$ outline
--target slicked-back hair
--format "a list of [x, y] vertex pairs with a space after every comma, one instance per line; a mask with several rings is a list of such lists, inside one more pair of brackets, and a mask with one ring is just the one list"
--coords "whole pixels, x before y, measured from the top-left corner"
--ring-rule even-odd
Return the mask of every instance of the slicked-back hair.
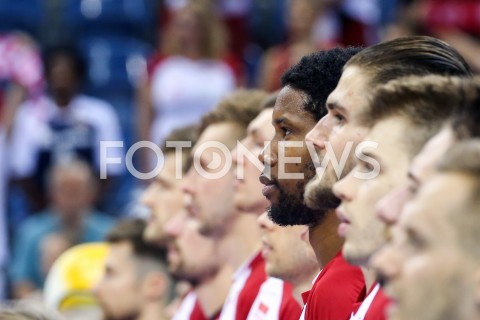
[[478, 244], [480, 241], [480, 139], [476, 138], [460, 142], [449, 149], [437, 165], [438, 172], [443, 173], [455, 173], [462, 174], [472, 179], [473, 183], [473, 187], [470, 194], [464, 207], [460, 208], [451, 214], [450, 222], [456, 229], [462, 247], [468, 254], [473, 256], [478, 261], [480, 261], [480, 247]]
[[369, 86], [374, 86], [385, 83], [394, 79], [406, 76], [415, 75], [419, 76], [433, 74], [447, 76], [472, 76], [472, 70], [461, 55], [452, 47], [444, 41], [432, 37], [424, 36], [411, 36], [399, 38], [368, 47], [355, 56], [347, 63], [345, 67], [354, 66], [360, 67], [364, 72], [370, 76]]
[[462, 90], [467, 79], [456, 77], [444, 77], [435, 75], [421, 77], [411, 76], [397, 79], [376, 87], [372, 94], [370, 102], [367, 108], [359, 114], [358, 119], [359, 124], [370, 128], [380, 121], [389, 117], [398, 116], [408, 121], [412, 128], [403, 134], [408, 143], [412, 158], [419, 151], [429, 138], [439, 131], [449, 118], [454, 110], [462, 105], [464, 101], [464, 94]]
[[480, 77], [476, 76], [472, 81], [465, 81], [463, 85], [460, 89], [464, 95], [464, 100], [461, 105], [461, 107], [456, 109], [452, 117], [451, 126], [456, 138], [459, 140], [463, 140], [473, 138], [480, 138]]
[[268, 97], [268, 93], [262, 90], [248, 89], [238, 89], [224, 97], [215, 108], [215, 109], [205, 115], [202, 119], [199, 130], [199, 136], [209, 125], [227, 122], [233, 123], [237, 125], [246, 133], [246, 129], [249, 123], [260, 113], [262, 106], [262, 102]]
[[341, 76], [342, 72], [344, 66], [350, 58], [362, 50], [361, 48], [350, 47], [348, 48], [336, 48], [331, 50], [321, 51], [305, 56], [295, 65], [283, 74], [281, 81], [282, 87], [289, 86], [304, 93], [306, 99], [304, 107], [308, 112], [312, 113], [317, 121], [323, 117], [327, 112], [325, 105], [329, 95], [336, 87]]

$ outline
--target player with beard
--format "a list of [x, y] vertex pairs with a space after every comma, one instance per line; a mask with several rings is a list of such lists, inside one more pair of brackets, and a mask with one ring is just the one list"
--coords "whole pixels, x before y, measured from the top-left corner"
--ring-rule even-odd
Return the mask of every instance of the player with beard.
[[[268, 96], [265, 92], [257, 90], [238, 90], [223, 98], [214, 110], [206, 115], [202, 120], [199, 139], [192, 151], [194, 165], [188, 172], [184, 181], [184, 191], [186, 195], [186, 206], [190, 216], [198, 222], [200, 232], [216, 241], [219, 246], [219, 254], [217, 259], [230, 265], [235, 271], [230, 292], [221, 313], [220, 319], [234, 320], [246, 320], [262, 284], [267, 278], [265, 271], [265, 264], [260, 253], [260, 229], [256, 225], [256, 214], [247, 214], [234, 206], [235, 191], [235, 173], [229, 166], [229, 151], [235, 147], [237, 141], [245, 137], [248, 124], [257, 116], [260, 111], [262, 101]], [[218, 149], [219, 144], [227, 148], [225, 153]]]
[[168, 258], [169, 270], [176, 279], [190, 283], [193, 289], [183, 300], [173, 318], [175, 320], [197, 320], [218, 319], [223, 305], [229, 291], [232, 274], [232, 268], [228, 265], [223, 264], [220, 259], [212, 259], [212, 257], [218, 256], [218, 246], [213, 238], [209, 238], [199, 234], [197, 221], [188, 216], [187, 212], [183, 211], [177, 213], [166, 223], [165, 230], [167, 237]]
[[[270, 144], [258, 157], [266, 166], [259, 180], [264, 184], [263, 194], [270, 202], [269, 215], [274, 222], [282, 226], [293, 225], [309, 225], [311, 230], [315, 227], [315, 234], [310, 234], [310, 241], [315, 252], [319, 266], [322, 270], [316, 279], [312, 290], [304, 294], [303, 298], [306, 303], [302, 316], [308, 319], [345, 319], [349, 316], [354, 304], [362, 300], [365, 294], [365, 284], [360, 268], [348, 265], [341, 254], [342, 239], [336, 234], [337, 220], [333, 212], [326, 213], [322, 210], [309, 209], [304, 202], [303, 196], [305, 184], [315, 176], [315, 168], [307, 146], [303, 143], [307, 132], [313, 128], [318, 120], [326, 114], [325, 103], [328, 96], [338, 83], [344, 64], [360, 50], [353, 48], [346, 48], [319, 52], [305, 57], [282, 76], [282, 88], [276, 101], [272, 117], [275, 134]], [[336, 204], [336, 198], [332, 196], [330, 200]], [[286, 175], [296, 174], [293, 178]]]
[[143, 238], [146, 223], [140, 219], [120, 221], [107, 235], [107, 241], [109, 245], [109, 251], [106, 258], [105, 273], [101, 279], [96, 285], [93, 291], [103, 311], [105, 320], [158, 320], [167, 319], [164, 312], [170, 289], [171, 280], [166, 269], [165, 252], [157, 247], [145, 242]]
[[[142, 203], [151, 209], [152, 218], [148, 223], [143, 236], [156, 245], [167, 246], [169, 270], [176, 279], [190, 284], [193, 289], [183, 299], [174, 313], [173, 318], [182, 320], [186, 319], [199, 320], [214, 319], [218, 317], [229, 288], [230, 278], [232, 274], [230, 267], [221, 265], [219, 261], [210, 258], [217, 253], [217, 247], [212, 240], [199, 234], [197, 225], [185, 212], [183, 206], [183, 194], [180, 181], [176, 178], [176, 173], [179, 168], [183, 174], [190, 168], [191, 162], [188, 148], [183, 148], [180, 154], [181, 158], [177, 159], [174, 148], [168, 148], [164, 142], [162, 149], [165, 156], [165, 165], [162, 171], [149, 186], [142, 197]], [[188, 141], [195, 143], [197, 136], [196, 127], [188, 127], [175, 130], [168, 136], [167, 141]]]
[[[156, 245], [167, 246], [168, 254], [169, 270], [176, 279], [189, 284], [193, 289], [182, 300], [173, 316], [174, 319], [192, 319], [199, 320], [217, 318], [228, 291], [231, 273], [229, 266], [223, 268], [218, 261], [211, 261], [210, 257], [216, 253], [216, 247], [211, 239], [206, 238], [198, 234], [197, 226], [187, 215], [183, 208], [183, 193], [181, 187], [181, 180], [176, 179], [176, 173], [179, 168], [184, 175], [191, 165], [190, 148], [182, 148], [180, 160], [176, 157], [176, 149], [167, 147], [165, 142], [161, 146], [165, 159], [163, 169], [143, 194], [141, 201], [151, 210], [151, 216], [144, 233], [145, 238]], [[166, 141], [189, 141], [195, 144], [197, 136], [197, 127], [186, 127], [174, 131], [169, 135]]]
[[154, 243], [162, 247], [165, 244], [167, 236], [165, 233], [165, 224], [173, 215], [183, 209], [183, 193], [181, 187], [181, 180], [177, 178], [177, 169], [184, 175], [191, 165], [191, 159], [189, 155], [190, 148], [182, 148], [181, 154], [181, 159], [177, 159], [176, 148], [167, 147], [167, 142], [188, 141], [194, 145], [197, 137], [197, 129], [194, 125], [173, 130], [167, 137], [160, 147], [164, 157], [164, 164], [163, 168], [155, 178], [148, 186], [143, 193], [140, 200], [142, 204], [148, 208], [150, 214], [144, 234], [146, 241]]
[[[347, 143], [354, 142], [353, 150], [357, 143], [363, 140], [366, 133], [365, 128], [354, 124], [351, 120], [367, 108], [372, 89], [391, 80], [406, 76], [421, 76], [433, 74], [447, 76], [471, 76], [471, 69], [460, 54], [453, 48], [446, 43], [438, 39], [425, 36], [411, 36], [384, 42], [365, 49], [346, 64], [339, 82], [337, 86], [327, 99], [327, 113], [306, 136], [306, 141], [313, 143], [321, 160], [325, 156], [327, 143], [331, 146], [337, 159], [340, 159]], [[331, 161], [326, 168], [320, 168], [323, 173], [322, 176], [318, 175], [310, 181], [306, 188], [305, 197], [307, 205], [311, 208], [320, 208], [326, 210], [333, 210], [339, 204], [324, 200], [333, 198], [332, 186], [339, 178], [345, 176], [353, 166], [353, 157], [349, 157], [340, 177], [336, 177]]]
[[[247, 135], [232, 152], [232, 156], [237, 175], [235, 182], [235, 190], [234, 203], [236, 208], [246, 214], [261, 215], [269, 203], [261, 193], [263, 186], [258, 179], [262, 166], [258, 159], [258, 155], [264, 147], [265, 142], [269, 140], [274, 134], [274, 129], [270, 122], [277, 94], [273, 94], [262, 103], [262, 110], [258, 116], [249, 123], [247, 130]], [[269, 273], [269, 262], [263, 246], [265, 235], [262, 235], [262, 256], [266, 263], [265, 270], [270, 277], [262, 284], [246, 320], [283, 320], [298, 319], [301, 313], [301, 299], [294, 299], [292, 286], [299, 283], [289, 283], [277, 273], [273, 275]], [[293, 265], [298, 268], [295, 273], [302, 275], [295, 278], [302, 282], [309, 282], [310, 269], [306, 257], [306, 250], [296, 252], [295, 256], [285, 255], [282, 246], [278, 246], [277, 257], [285, 263]], [[286, 241], [292, 240], [296, 244], [303, 241], [288, 236]], [[250, 153], [244, 154], [242, 146]], [[314, 268], [316, 269], [316, 262]]]
[[[364, 139], [368, 131], [364, 126], [352, 121], [361, 113], [366, 110], [374, 88], [391, 80], [408, 75], [427, 75], [431, 74], [469, 76], [471, 72], [469, 67], [457, 51], [443, 41], [434, 38], [423, 36], [416, 36], [397, 39], [379, 44], [365, 49], [354, 57], [346, 64], [340, 80], [337, 86], [327, 99], [327, 104], [328, 113], [318, 122], [313, 130], [307, 134], [306, 141], [314, 144], [322, 160], [327, 152], [327, 144], [332, 149], [334, 158], [341, 159], [348, 145], [353, 146], [350, 150], [354, 151], [358, 143]], [[305, 197], [307, 205], [311, 208], [321, 209], [327, 212], [334, 212], [336, 205], [326, 206], [331, 202], [324, 202], [325, 198], [330, 199], [333, 194], [332, 187], [335, 182], [346, 175], [353, 167], [353, 156], [350, 152], [341, 174], [337, 176], [331, 161], [325, 166], [318, 168], [318, 174], [306, 187]], [[310, 235], [314, 235], [317, 228], [310, 228]], [[320, 248], [314, 246], [315, 251], [320, 253]]]

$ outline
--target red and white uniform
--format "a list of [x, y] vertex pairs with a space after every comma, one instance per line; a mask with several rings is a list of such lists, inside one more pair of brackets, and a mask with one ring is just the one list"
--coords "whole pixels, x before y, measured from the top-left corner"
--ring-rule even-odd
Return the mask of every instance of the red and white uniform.
[[390, 302], [390, 300], [384, 293], [382, 289], [378, 283], [374, 283], [369, 293], [363, 302], [358, 304], [356, 309], [356, 313], [351, 315], [350, 320], [386, 320], [386, 309]]
[[251, 308], [258, 294], [263, 283], [266, 281], [267, 277], [265, 270], [265, 262], [260, 252], [241, 266], [235, 273], [233, 278], [233, 282], [226, 300], [221, 312], [220, 320], [243, 320], [247, 319]]
[[314, 281], [312, 289], [302, 294], [305, 305], [304, 310], [300, 319], [313, 320], [344, 320], [349, 319], [356, 303], [363, 301], [366, 292], [363, 274], [360, 268], [349, 264], [345, 261], [340, 251], [322, 270]]
[[171, 320], [206, 320], [219, 319], [219, 314], [209, 319], [205, 315], [202, 309], [196, 296], [195, 292], [192, 291], [185, 297]]
[[292, 286], [288, 283], [282, 280], [276, 278], [270, 277], [262, 285], [254, 303], [253, 304], [249, 314], [247, 320], [297, 320], [301, 314], [302, 308], [293, 296]]

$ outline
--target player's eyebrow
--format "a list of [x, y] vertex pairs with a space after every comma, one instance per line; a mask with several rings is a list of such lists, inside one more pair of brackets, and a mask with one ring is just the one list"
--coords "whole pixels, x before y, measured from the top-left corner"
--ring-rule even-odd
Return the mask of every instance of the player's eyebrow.
[[281, 118], [277, 118], [273, 120], [273, 123], [276, 124], [281, 124], [289, 121], [284, 117], [279, 117]]
[[327, 102], [326, 107], [330, 110], [336, 110], [342, 113], [347, 113], [347, 110], [337, 102], [335, 101], [331, 102]]

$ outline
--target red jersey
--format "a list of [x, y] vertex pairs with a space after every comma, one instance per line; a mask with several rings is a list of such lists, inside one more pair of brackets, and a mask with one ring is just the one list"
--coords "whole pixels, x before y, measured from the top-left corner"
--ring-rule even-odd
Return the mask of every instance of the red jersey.
[[356, 313], [351, 316], [350, 320], [386, 320], [386, 310], [391, 300], [385, 295], [382, 289], [378, 283], [374, 283], [371, 288], [370, 291], [365, 299], [362, 303], [358, 303], [355, 309]]
[[307, 320], [344, 320], [349, 319], [352, 311], [356, 303], [363, 301], [366, 292], [363, 274], [360, 268], [349, 264], [345, 261], [340, 251], [322, 270], [315, 280], [311, 290], [301, 294], [305, 304], [304, 318]]
[[172, 320], [214, 320], [219, 319], [219, 313], [209, 319], [204, 313], [197, 298], [195, 293], [192, 291], [183, 299], [178, 309], [173, 316]]
[[260, 290], [260, 288], [267, 278], [265, 270], [265, 262], [260, 252], [253, 257], [253, 258], [238, 269], [234, 275], [233, 282], [221, 313], [220, 318], [222, 320], [243, 320], [247, 319], [251, 308]]
[[288, 283], [277, 278], [269, 277], [262, 285], [254, 303], [253, 304], [248, 316], [247, 320], [298, 320], [302, 310], [302, 308], [293, 296], [292, 286]]

